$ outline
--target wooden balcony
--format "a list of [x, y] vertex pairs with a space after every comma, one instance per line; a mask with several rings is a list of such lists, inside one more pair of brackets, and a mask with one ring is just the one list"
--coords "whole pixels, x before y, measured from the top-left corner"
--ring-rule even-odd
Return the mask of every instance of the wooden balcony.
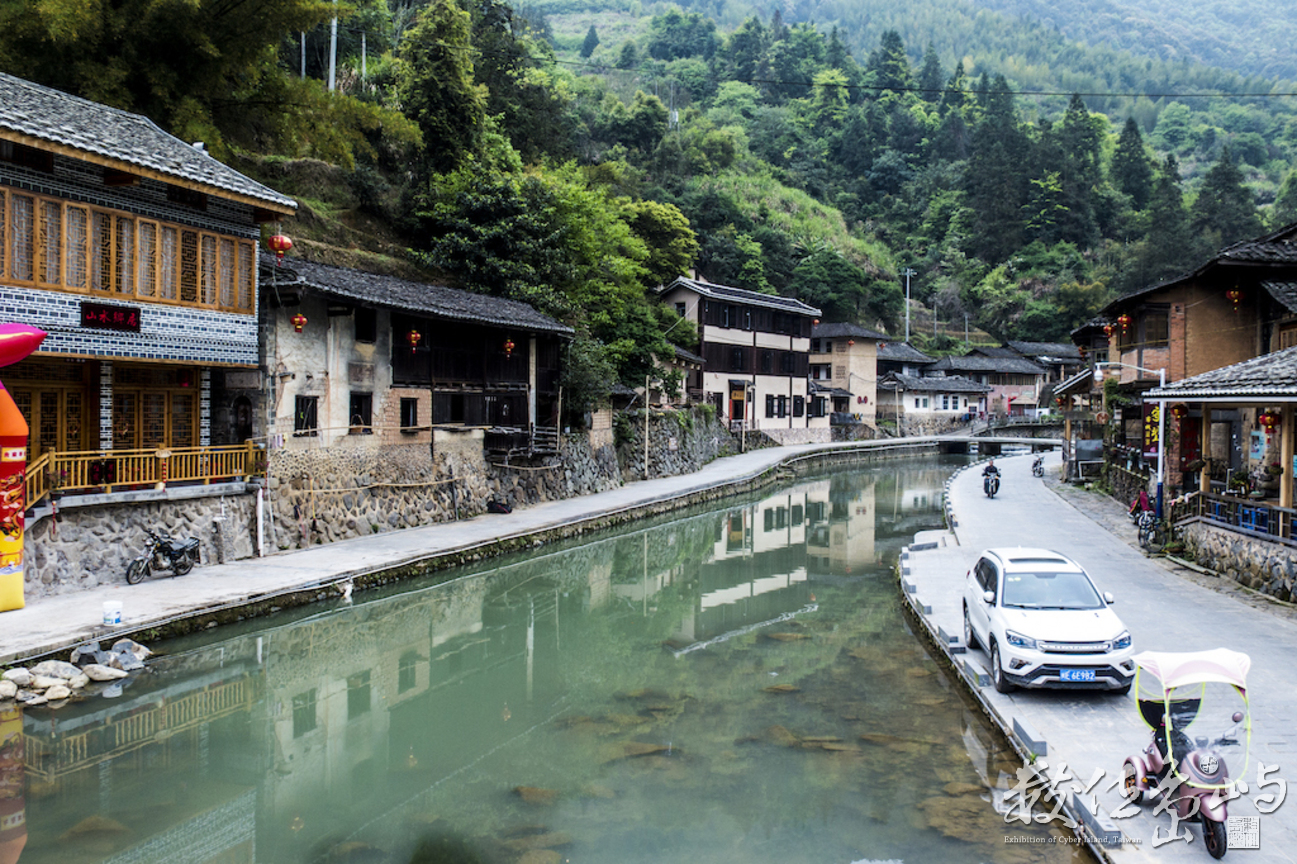
[[265, 452], [250, 441], [237, 445], [139, 450], [113, 450], [70, 452], [48, 451], [26, 467], [26, 507], [32, 507], [53, 492], [80, 494], [95, 492], [109, 493], [118, 490], [148, 486], [160, 488], [173, 483], [199, 484], [249, 478], [265, 471]]

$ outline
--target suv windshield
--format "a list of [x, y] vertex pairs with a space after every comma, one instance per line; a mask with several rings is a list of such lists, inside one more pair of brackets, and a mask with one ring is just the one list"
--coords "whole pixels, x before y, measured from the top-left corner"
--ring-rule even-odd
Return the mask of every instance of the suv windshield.
[[1009, 573], [1005, 575], [1002, 605], [1006, 607], [1042, 609], [1059, 609], [1066, 610], [1103, 608], [1103, 603], [1092, 583], [1084, 573], [1074, 572], [1027, 572], [1023, 573]]

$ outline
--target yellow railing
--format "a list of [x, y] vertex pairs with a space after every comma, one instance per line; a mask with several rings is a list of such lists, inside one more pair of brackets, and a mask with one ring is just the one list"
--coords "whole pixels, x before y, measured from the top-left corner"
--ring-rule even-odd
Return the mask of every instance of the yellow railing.
[[25, 740], [27, 773], [47, 779], [52, 779], [141, 748], [175, 734], [216, 720], [231, 713], [250, 710], [254, 696], [254, 684], [249, 678], [239, 678], [171, 699], [163, 697], [149, 705], [85, 729], [68, 733], [40, 733], [27, 735]]
[[115, 450], [68, 452], [49, 451], [27, 466], [27, 507], [33, 506], [53, 491], [67, 492], [108, 491], [122, 487], [155, 486], [181, 482], [200, 482], [205, 484], [217, 480], [249, 477], [264, 471], [264, 452], [250, 441], [243, 444], [145, 450]]

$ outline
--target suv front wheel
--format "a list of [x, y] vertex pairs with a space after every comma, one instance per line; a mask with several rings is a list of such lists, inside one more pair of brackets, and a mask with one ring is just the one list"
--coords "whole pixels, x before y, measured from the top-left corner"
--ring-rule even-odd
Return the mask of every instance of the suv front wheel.
[[966, 648], [970, 650], [982, 648], [980, 642], [975, 632], [972, 627], [966, 603], [963, 607], [963, 616], [964, 640]]
[[1012, 692], [1016, 687], [1005, 676], [1001, 663], [1000, 650], [997, 643], [992, 642], [990, 649], [990, 657], [992, 681], [997, 692], [1004, 694]]

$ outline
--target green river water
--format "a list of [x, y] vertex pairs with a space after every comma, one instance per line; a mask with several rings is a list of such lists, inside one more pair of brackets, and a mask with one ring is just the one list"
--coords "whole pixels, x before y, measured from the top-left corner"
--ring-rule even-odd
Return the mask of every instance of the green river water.
[[490, 864], [701, 862], [724, 864], [1089, 861], [1057, 826], [1005, 821], [1001, 800], [1019, 763], [906, 621], [892, 570], [900, 548], [919, 530], [941, 526], [941, 486], [959, 457], [883, 462], [796, 482], [774, 494], [701, 509], [436, 577], [438, 584], [412, 585], [161, 644], [149, 670], [120, 689], [55, 711], [34, 709], [23, 716], [26, 841], [20, 864], [100, 862]]

